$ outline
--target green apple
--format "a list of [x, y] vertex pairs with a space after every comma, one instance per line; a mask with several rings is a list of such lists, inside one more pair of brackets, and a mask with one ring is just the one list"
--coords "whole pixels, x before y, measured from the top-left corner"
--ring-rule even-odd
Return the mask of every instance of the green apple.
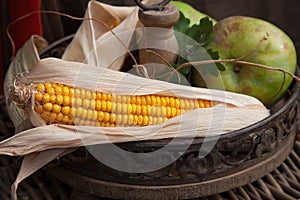
[[194, 25], [199, 23], [201, 18], [208, 17], [211, 21], [212, 19], [213, 25], [216, 24], [216, 20], [213, 19], [207, 15], [203, 13], [202, 13], [190, 5], [186, 3], [177, 1], [171, 1], [170, 3], [176, 6], [180, 12], [182, 12], [185, 17], [189, 19], [190, 19], [190, 26]]
[[[283, 69], [295, 73], [297, 62], [295, 46], [292, 41], [281, 29], [270, 23], [261, 19], [243, 16], [232, 16], [219, 21], [214, 27], [212, 34], [212, 41], [204, 48], [218, 51], [220, 59], [233, 59], [238, 58], [248, 53], [256, 47], [263, 37], [267, 37], [267, 40], [254, 52], [241, 60]], [[257, 98], [269, 108], [280, 99], [286, 91], [292, 82], [292, 78], [287, 74], [285, 80], [282, 72], [268, 70], [255, 67], [256, 66], [228, 63], [224, 63], [226, 70], [218, 72], [223, 81], [225, 90], [238, 93], [246, 94]], [[193, 84], [197, 86], [203, 86], [202, 78], [194, 69], [192, 77]], [[214, 84], [215, 77], [211, 76], [205, 80], [209, 80], [209, 87], [212, 88], [220, 89], [220, 85]]]

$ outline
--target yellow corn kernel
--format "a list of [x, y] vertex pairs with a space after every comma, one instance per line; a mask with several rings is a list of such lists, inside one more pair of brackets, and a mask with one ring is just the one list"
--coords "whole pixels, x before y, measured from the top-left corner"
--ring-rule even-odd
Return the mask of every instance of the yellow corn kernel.
[[50, 102], [50, 99], [51, 95], [47, 93], [45, 93], [42, 98], [43, 98], [43, 102], [46, 103]]
[[55, 89], [52, 87], [48, 87], [46, 90], [47, 93], [51, 95], [55, 94]]
[[85, 99], [86, 95], [86, 90], [82, 89], [80, 92], [80, 97], [83, 99]]
[[89, 101], [89, 107], [88, 108], [92, 110], [94, 110], [95, 109], [96, 101], [92, 99], [92, 100]]
[[155, 105], [151, 107], [151, 114], [152, 116], [156, 116], [157, 114], [156, 115], [157, 111], [157, 106]]
[[106, 112], [105, 111], [103, 121], [105, 122], [109, 122], [110, 117], [110, 113]]
[[82, 103], [82, 107], [86, 109], [89, 108], [90, 104], [90, 103], [89, 99], [84, 99]]
[[56, 95], [51, 95], [50, 98], [50, 102], [54, 104], [56, 103]]
[[141, 96], [136, 96], [136, 103], [137, 105], [141, 105], [142, 104], [142, 100]]
[[53, 112], [56, 113], [60, 113], [61, 111], [61, 106], [56, 104], [54, 104], [53, 107]]
[[80, 118], [82, 114], [83, 108], [82, 107], [78, 107], [77, 109], [76, 107], [75, 117]]
[[43, 106], [44, 110], [49, 112], [52, 111], [53, 107], [53, 104], [51, 103], [45, 103]]
[[175, 100], [175, 108], [178, 108], [176, 109], [180, 108], [180, 101], [177, 97]]
[[85, 98], [89, 100], [92, 99], [92, 92], [87, 90], [86, 93], [86, 94]]
[[81, 98], [76, 98], [75, 103], [76, 108], [77, 107], [81, 107], [83, 103]]
[[133, 115], [133, 124], [136, 125], [138, 124], [138, 115]]
[[52, 112], [51, 111], [49, 119], [50, 123], [52, 123], [56, 121], [57, 115], [56, 113]]
[[163, 106], [167, 106], [166, 98], [165, 97], [161, 97], [161, 105]]
[[141, 125], [155, 124], [162, 123], [171, 118], [196, 108], [208, 108], [213, 106], [212, 102], [208, 100], [196, 99], [185, 99], [181, 98], [155, 95], [143, 95], [139, 96], [117, 95], [99, 92], [94, 92], [89, 90], [73, 88], [63, 84], [51, 83], [46, 83], [44, 84], [37, 84], [34, 96], [35, 98], [35, 111], [48, 123], [76, 124], [94, 126], [102, 125], [108, 127], [122, 126]]
[[52, 84], [50, 83], [45, 83], [44, 88], [45, 86], [45, 89], [52, 87]]
[[122, 122], [121, 123], [122, 125], [126, 125], [128, 120], [128, 115], [126, 114], [125, 113], [122, 117]]
[[112, 113], [110, 116], [109, 123], [114, 124], [116, 122], [117, 118], [118, 114], [117, 116], [115, 113]]
[[117, 125], [121, 125], [122, 121], [122, 115], [121, 114], [117, 114], [116, 117], [116, 121], [115, 121]]
[[87, 117], [86, 118], [87, 120], [91, 120], [93, 117], [93, 111], [88, 109], [87, 112]]
[[101, 106], [101, 110], [104, 112], [108, 111], [107, 110], [107, 102], [103, 100], [102, 101]]
[[107, 112], [112, 112], [112, 105], [111, 101], [107, 101], [106, 104], [107, 104], [106, 107]]
[[70, 106], [63, 106], [61, 110], [64, 115], [68, 115], [69, 114], [71, 110]]
[[143, 118], [143, 122], [142, 125], [148, 125], [149, 123], [149, 118], [146, 114]]
[[131, 96], [130, 99], [129, 103], [134, 104], [136, 104], [136, 96]]
[[128, 114], [132, 114], [133, 112], [132, 104], [128, 104], [127, 107], [127, 112]]
[[74, 97], [78, 97], [78, 99], [81, 95], [81, 90], [76, 88], [74, 91]]
[[102, 93], [102, 101], [107, 101], [107, 94], [106, 93]]
[[161, 100], [160, 96], [156, 96], [156, 103], [157, 105], [161, 105]]
[[166, 106], [170, 105], [170, 97], [167, 96], [165, 97], [166, 101]]
[[146, 105], [151, 105], [152, 104], [151, 97], [150, 95], [146, 95]]
[[102, 105], [101, 100], [96, 100], [96, 103], [95, 108], [97, 111], [101, 111]]
[[35, 94], [35, 100], [38, 101], [42, 101], [43, 99], [43, 94], [39, 92]]
[[155, 95], [151, 95], [151, 103], [152, 105], [156, 105], [156, 99]]
[[133, 114], [129, 114], [128, 116], [127, 123], [128, 125], [132, 125], [134, 121], [134, 115]]
[[63, 119], [64, 115], [62, 113], [58, 113], [56, 119], [56, 121], [61, 122]]
[[[171, 117], [173, 117], [177, 116], [177, 109], [174, 107], [172, 107], [171, 112]], [[164, 116], [163, 115], [163, 117], [164, 117]]]
[[141, 105], [147, 105], [147, 101], [145, 96], [141, 96]]
[[148, 110], [146, 105], [142, 105], [141, 108], [141, 114], [143, 115], [147, 115], [148, 114]]
[[63, 124], [68, 124], [70, 119], [68, 115], [64, 115], [62, 121]]
[[61, 105], [62, 105], [63, 101], [63, 95], [57, 95], [56, 98], [56, 104]]
[[166, 109], [166, 115], [169, 119], [170, 118], [172, 114], [172, 110], [170, 106], [167, 106]]
[[148, 104], [147, 107], [147, 112], [150, 117], [152, 114], [151, 110], [152, 112], [152, 108], [151, 104]]
[[95, 121], [98, 119], [98, 112], [94, 110], [93, 109], [93, 113], [92, 120]]
[[162, 107], [158, 105], [157, 107], [156, 105], [156, 116], [161, 116], [162, 112], [162, 108], [161, 110]]
[[68, 88], [70, 87], [63, 86], [62, 91], [62, 95], [65, 96], [69, 96], [69, 94], [72, 98], [73, 95], [73, 91], [72, 93], [70, 92], [71, 90], [74, 91], [73, 88]]
[[143, 125], [143, 116], [142, 115], [138, 115], [138, 119], [137, 124], [139, 125]]
[[99, 111], [98, 114], [98, 121], [101, 122], [103, 121], [104, 117], [104, 112], [103, 111]]
[[205, 104], [206, 109], [207, 108], [211, 107], [211, 101], [207, 101], [206, 99]]
[[193, 99], [190, 99], [188, 100], [190, 105], [190, 109], [194, 109], [195, 107], [195, 105]]
[[36, 89], [40, 92], [44, 92], [45, 90], [45, 85], [40, 83], [41, 84], [37, 84], [36, 87]]
[[136, 114], [139, 115], [140, 115], [142, 111], [141, 106], [142, 105], [136, 105]]
[[97, 96], [96, 92], [93, 91], [91, 94], [91, 98], [92, 100], [96, 100]]
[[175, 107], [176, 102], [175, 101], [174, 97], [170, 97], [169, 100], [170, 98], [169, 103], [170, 108], [171, 107]]
[[71, 98], [68, 96], [63, 96], [63, 100], [62, 104], [65, 106], [72, 104], [71, 103]]
[[201, 108], [205, 108], [205, 104], [204, 100], [200, 100], [202, 99], [198, 100], [199, 106]]
[[96, 92], [96, 99], [98, 100], [102, 100], [102, 93], [100, 92]]
[[[62, 93], [63, 89], [61, 86], [57, 85], [54, 89], [55, 89], [55, 94], [62, 94], [63, 92]], [[48, 92], [48, 91], [47, 90], [47, 92]]]

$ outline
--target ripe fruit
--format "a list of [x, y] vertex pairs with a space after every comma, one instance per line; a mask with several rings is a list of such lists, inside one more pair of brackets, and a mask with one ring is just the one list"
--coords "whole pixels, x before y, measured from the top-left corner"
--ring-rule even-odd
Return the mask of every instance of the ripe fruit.
[[[219, 21], [214, 27], [212, 35], [212, 40], [206, 47], [206, 49], [212, 49], [219, 52], [220, 59], [233, 59], [238, 58], [246, 54], [255, 48], [263, 37], [267, 37], [267, 40], [254, 52], [241, 60], [257, 63], [287, 70], [293, 73], [296, 71], [296, 51], [293, 42], [284, 32], [274, 25], [261, 19], [242, 16], [232, 16]], [[235, 64], [229, 63], [224, 63], [226, 70], [219, 73], [224, 81], [225, 90], [233, 92], [246, 94], [257, 98], [264, 103], [267, 107], [271, 107], [275, 102], [279, 100], [286, 91], [292, 82], [292, 78], [286, 75], [285, 81], [282, 72], [267, 70], [248, 65]], [[193, 78], [193, 83], [197, 86], [203, 86], [200, 75], [194, 71]], [[218, 89], [219, 86], [213, 84], [215, 77], [210, 77], [210, 87]]]

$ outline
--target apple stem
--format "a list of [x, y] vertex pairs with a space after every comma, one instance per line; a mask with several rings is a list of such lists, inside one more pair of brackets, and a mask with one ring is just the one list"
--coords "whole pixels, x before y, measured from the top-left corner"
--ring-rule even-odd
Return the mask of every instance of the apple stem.
[[256, 51], [257, 51], [257, 49], [261, 47], [261, 45], [268, 39], [267, 36], [269, 35], [265, 36], [264, 36], [253, 49], [244, 55], [236, 59], [237, 60], [241, 60], [248, 56]]

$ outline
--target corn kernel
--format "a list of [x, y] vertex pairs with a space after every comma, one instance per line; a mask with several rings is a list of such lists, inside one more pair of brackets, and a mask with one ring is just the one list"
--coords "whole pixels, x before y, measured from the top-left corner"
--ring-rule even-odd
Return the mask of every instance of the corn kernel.
[[45, 103], [43, 106], [43, 107], [45, 111], [49, 111], [50, 112], [53, 108], [53, 104], [51, 103]]
[[42, 101], [43, 99], [43, 94], [39, 92], [35, 94], [35, 100], [38, 101]]

